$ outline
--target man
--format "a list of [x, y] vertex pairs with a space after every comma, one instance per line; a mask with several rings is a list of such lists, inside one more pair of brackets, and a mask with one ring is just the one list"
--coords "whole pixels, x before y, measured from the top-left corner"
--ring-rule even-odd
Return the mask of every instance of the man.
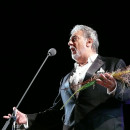
[[[104, 73], [107, 72], [112, 72], [120, 68], [124, 68], [126, 66], [124, 60], [111, 57], [103, 57], [98, 54], [98, 50], [99, 44], [97, 32], [90, 27], [83, 25], [76, 25], [71, 31], [71, 35], [68, 44], [70, 48], [73, 60], [75, 60], [74, 69], [62, 79], [61, 84], [59, 91], [64, 105], [64, 121], [63, 130], [124, 130], [124, 126], [122, 108], [122, 104], [126, 101], [130, 99], [130, 90], [127, 85], [119, 81], [112, 77], [110, 73]], [[57, 119], [58, 122], [58, 117], [57, 106], [59, 105], [55, 105], [51, 108], [41, 113], [31, 114], [25, 114], [17, 110], [17, 124], [24, 124], [25, 128], [35, 129], [39, 126], [33, 124], [42, 124], [48, 126], [52, 125], [53, 120]], [[80, 83], [89, 79], [96, 74], [100, 75], [96, 80], [95, 85], [78, 92], [76, 91], [81, 87]], [[44, 121], [48, 119], [47, 116], [53, 117], [52, 121], [47, 124]], [[12, 116], [9, 114], [8, 116], [4, 116], [4, 118], [9, 118]], [[72, 94], [76, 92], [76, 94], [71, 98]], [[69, 102], [65, 102], [70, 98]]]

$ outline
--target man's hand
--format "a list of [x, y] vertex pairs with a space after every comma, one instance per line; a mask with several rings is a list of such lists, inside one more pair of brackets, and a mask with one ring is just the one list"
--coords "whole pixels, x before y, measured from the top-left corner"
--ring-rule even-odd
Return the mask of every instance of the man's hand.
[[[27, 119], [26, 114], [25, 114], [21, 112], [17, 109], [14, 107], [13, 106], [13, 110], [16, 110], [16, 121], [19, 125], [24, 124], [28, 123], [27, 122]], [[11, 114], [6, 115], [8, 116], [3, 116], [3, 118], [7, 119], [11, 118]]]
[[116, 80], [112, 77], [114, 76], [112, 76], [108, 73], [104, 73], [106, 74], [100, 74], [99, 78], [97, 79], [96, 80], [97, 83], [107, 88], [108, 88], [108, 89], [110, 92], [114, 90], [116, 86]]

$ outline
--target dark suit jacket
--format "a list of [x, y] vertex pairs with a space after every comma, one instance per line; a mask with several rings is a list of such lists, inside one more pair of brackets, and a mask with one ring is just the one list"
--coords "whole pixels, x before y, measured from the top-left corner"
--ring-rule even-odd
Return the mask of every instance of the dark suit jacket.
[[[94, 88], [90, 87], [82, 91], [81, 90], [77, 99], [74, 96], [65, 106], [65, 111], [64, 126], [64, 130], [72, 130], [74, 127], [74, 130], [123, 130], [124, 128], [123, 117], [122, 108], [122, 104], [126, 101], [130, 99], [130, 90], [126, 85], [124, 90], [123, 88], [123, 84], [121, 82], [117, 81], [117, 88], [114, 95], [112, 93], [111, 95], [107, 94], [107, 89], [104, 87], [97, 84], [96, 84]], [[126, 66], [123, 60], [115, 58], [105, 57], [98, 56], [87, 72], [84, 80], [86, 80], [90, 78], [100, 70], [100, 68], [108, 72], [112, 72], [120, 68], [124, 68]], [[63, 103], [65, 103], [73, 93], [69, 86], [69, 82], [68, 80], [72, 72], [68, 73], [63, 79], [61, 83], [60, 91]], [[29, 119], [29, 125], [31, 126], [32, 122], [35, 122], [37, 117], [42, 115], [42, 117], [46, 117], [45, 115], [49, 116], [50, 115], [43, 113], [45, 114], [40, 114], [28, 115]], [[45, 122], [40, 118], [38, 118], [40, 122]], [[53, 117], [55, 118], [56, 117], [57, 119], [57, 115]], [[54, 114], [50, 114], [51, 117]], [[51, 122], [50, 125], [51, 127]], [[44, 129], [47, 130], [49, 129]]]
[[[66, 127], [69, 127], [65, 129], [68, 130], [74, 127], [75, 129], [76, 130], [124, 130], [123, 126], [124, 126], [123, 122], [122, 107], [123, 102], [128, 100], [129, 98], [130, 100], [130, 90], [126, 87], [123, 93], [121, 91], [123, 87], [123, 84], [118, 81], [117, 82], [117, 88], [115, 94], [109, 95], [107, 93], [107, 89], [104, 87], [97, 84], [96, 84], [94, 88], [90, 87], [82, 91], [80, 91], [78, 98], [73, 97], [65, 107], [65, 117], [64, 124], [68, 126]], [[105, 57], [98, 56], [97, 58], [87, 72], [84, 80], [88, 79], [94, 74], [102, 68], [104, 70], [108, 72], [112, 72], [118, 69], [119, 68], [124, 68], [125, 64], [123, 60], [121, 59]], [[61, 95], [64, 103], [72, 94], [72, 92], [69, 86], [68, 78], [71, 74], [70, 72], [64, 79], [62, 83], [61, 90]]]

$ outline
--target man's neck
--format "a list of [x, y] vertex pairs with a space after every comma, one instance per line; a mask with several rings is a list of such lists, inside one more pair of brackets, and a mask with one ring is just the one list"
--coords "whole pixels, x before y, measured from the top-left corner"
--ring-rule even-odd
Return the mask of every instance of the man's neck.
[[85, 58], [81, 58], [83, 59], [79, 61], [77, 61], [77, 64], [79, 64], [79, 66], [83, 66], [87, 64], [88, 63], [88, 59], [95, 55], [97, 55], [97, 53], [94, 53]]

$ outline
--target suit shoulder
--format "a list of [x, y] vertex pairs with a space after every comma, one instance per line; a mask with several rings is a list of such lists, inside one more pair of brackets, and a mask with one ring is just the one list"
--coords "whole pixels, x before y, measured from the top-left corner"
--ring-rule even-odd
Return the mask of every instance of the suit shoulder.
[[124, 63], [124, 60], [120, 58], [114, 57], [105, 57], [101, 56], [101, 57], [103, 61], [111, 62], [114, 63], [112, 62], [116, 63], [120, 61], [123, 61]]
[[127, 65], [126, 64], [123, 59], [114, 57], [105, 57], [101, 56], [101, 58], [104, 62], [107, 68], [108, 67], [109, 69], [110, 66], [116, 69], [117, 68], [123, 68]]

